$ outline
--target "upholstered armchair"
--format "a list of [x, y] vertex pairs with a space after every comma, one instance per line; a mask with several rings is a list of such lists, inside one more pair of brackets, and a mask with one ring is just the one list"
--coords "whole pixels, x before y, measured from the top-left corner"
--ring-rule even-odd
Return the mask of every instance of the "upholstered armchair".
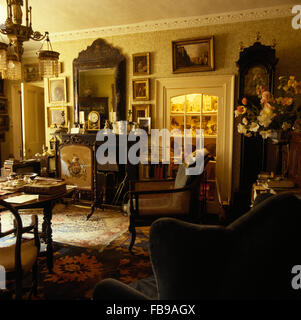
[[[192, 222], [199, 222], [201, 211], [204, 210], [205, 202], [205, 185], [206, 181], [205, 176], [205, 168], [211, 157], [207, 149], [203, 149], [200, 154], [202, 161], [200, 165], [198, 161], [191, 163], [190, 168], [198, 165], [203, 166], [204, 170], [199, 170], [198, 174], [194, 175], [189, 175], [186, 173], [187, 165], [184, 163], [179, 166], [175, 179], [161, 180], [147, 180], [131, 181], [130, 183], [128, 212], [130, 216], [130, 221], [129, 230], [131, 233], [131, 241], [129, 249], [131, 251], [135, 242], [136, 234], [136, 226], [142, 226], [149, 225], [155, 220], [161, 217], [176, 217], [179, 219]], [[201, 193], [203, 197], [201, 200]], [[194, 161], [196, 160], [194, 156]], [[202, 193], [201, 188], [203, 188]]]
[[[24, 227], [20, 216], [17, 210], [5, 201], [0, 200], [0, 205], [10, 211], [14, 218], [14, 228], [3, 232], [1, 230], [1, 221], [0, 224], [0, 238], [2, 238], [13, 234], [16, 239], [14, 244], [0, 248], [0, 263], [3, 272], [5, 269], [5, 279], [13, 279], [15, 282], [15, 295], [16, 299], [22, 299], [23, 284], [23, 277], [31, 272], [32, 272], [32, 286], [30, 294], [37, 294], [37, 283], [38, 275], [37, 277], [38, 267], [37, 262], [40, 249], [40, 242], [38, 234], [38, 219], [36, 215], [32, 215], [32, 221], [31, 225]], [[23, 239], [23, 233], [33, 233], [33, 239], [27, 240]]]
[[[171, 218], [162, 218], [155, 221], [150, 228], [149, 252], [153, 268], [156, 293], [152, 296], [162, 300], [213, 299], [301, 299], [301, 292], [292, 288], [294, 276], [298, 280], [298, 274], [293, 274], [293, 267], [300, 264], [301, 256], [300, 252], [301, 234], [301, 196], [293, 193], [283, 193], [267, 198], [258, 204], [248, 212], [226, 227], [222, 226], [197, 225]], [[93, 299], [112, 300], [150, 299], [148, 295], [144, 293], [113, 279], [105, 279], [97, 284], [93, 293]]]

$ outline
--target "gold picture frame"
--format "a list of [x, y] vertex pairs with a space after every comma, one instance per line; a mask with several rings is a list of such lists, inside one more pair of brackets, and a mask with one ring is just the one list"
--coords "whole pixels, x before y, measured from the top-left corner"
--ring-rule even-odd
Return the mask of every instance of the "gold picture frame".
[[208, 71], [213, 71], [215, 67], [214, 50], [214, 36], [204, 38], [198, 38], [175, 41], [172, 41], [172, 55], [173, 73], [197, 72]]
[[151, 133], [151, 118], [149, 117], [139, 117], [137, 120], [138, 123], [140, 128], [143, 129], [149, 134]]
[[145, 100], [149, 100], [149, 92], [150, 90], [149, 79], [135, 79], [137, 80], [133, 80], [133, 100], [136, 101]]
[[50, 104], [58, 104], [67, 103], [67, 94], [66, 81], [66, 77], [57, 77], [53, 78], [49, 78], [48, 81], [48, 100]]
[[63, 127], [65, 128], [68, 127], [68, 107], [66, 106], [51, 106], [47, 108], [47, 113], [48, 127], [52, 128]]
[[35, 64], [25, 64], [23, 68], [24, 76], [24, 81], [29, 82], [40, 81], [44, 80], [43, 79], [39, 72], [39, 64], [37, 63]]
[[132, 107], [132, 122], [137, 122], [138, 118], [140, 117], [144, 118], [145, 117], [150, 117], [150, 104], [133, 104]]
[[149, 52], [145, 52], [143, 53], [137, 53], [132, 55], [133, 67], [133, 75], [146, 75], [150, 74], [150, 54]]

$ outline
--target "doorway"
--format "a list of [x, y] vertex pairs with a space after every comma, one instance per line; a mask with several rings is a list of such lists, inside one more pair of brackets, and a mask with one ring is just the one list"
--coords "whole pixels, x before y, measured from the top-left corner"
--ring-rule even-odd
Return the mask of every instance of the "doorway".
[[[235, 80], [234, 75], [230, 75], [220, 76], [216, 75], [214, 76], [204, 76], [182, 77], [157, 79], [156, 84], [156, 117], [155, 128], [161, 129], [165, 128], [169, 129], [174, 118], [172, 110], [172, 102], [175, 97], [181, 97], [189, 95], [193, 97], [210, 97], [218, 101], [218, 112], [212, 112], [210, 119], [206, 119], [210, 117], [204, 112], [205, 120], [215, 120], [217, 130], [215, 134], [207, 138], [214, 139], [216, 148], [215, 185], [216, 183], [217, 201], [219, 206], [230, 205], [232, 194], [232, 175], [233, 131], [234, 89]], [[198, 118], [194, 113], [194, 122], [201, 122], [202, 116], [201, 112]], [[203, 105], [206, 101], [202, 100]], [[181, 121], [180, 118], [175, 120]]]
[[22, 159], [32, 159], [36, 153], [42, 153], [42, 146], [45, 145], [45, 118], [44, 95], [44, 88], [30, 84], [25, 83], [21, 83], [21, 123], [22, 133]]

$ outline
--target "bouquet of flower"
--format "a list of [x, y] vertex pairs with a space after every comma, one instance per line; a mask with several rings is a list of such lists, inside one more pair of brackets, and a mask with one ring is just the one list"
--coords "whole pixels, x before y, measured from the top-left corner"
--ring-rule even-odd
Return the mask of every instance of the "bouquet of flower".
[[258, 97], [260, 100], [260, 104], [256, 105], [250, 102], [247, 98], [243, 98], [240, 105], [235, 109], [235, 117], [240, 117], [241, 121], [238, 125], [238, 132], [250, 138], [254, 134], [258, 133], [265, 139], [273, 136], [274, 133], [280, 131], [284, 133], [288, 133], [296, 129], [301, 129], [301, 104], [297, 104], [297, 99], [301, 93], [301, 81], [297, 81], [294, 76], [290, 76], [288, 80], [284, 75], [279, 78], [280, 83], [278, 87], [279, 92], [279, 96], [275, 97], [261, 85], [257, 85], [256, 90]]

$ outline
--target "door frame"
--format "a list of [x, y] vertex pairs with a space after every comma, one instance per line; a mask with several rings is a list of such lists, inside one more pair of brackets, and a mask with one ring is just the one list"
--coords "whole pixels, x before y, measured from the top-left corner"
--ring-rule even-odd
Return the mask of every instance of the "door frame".
[[181, 94], [187, 89], [188, 93], [192, 91], [203, 93], [213, 94], [216, 91], [220, 101], [222, 101], [218, 109], [218, 128], [217, 147], [216, 154], [217, 158], [216, 175], [216, 181], [219, 200], [220, 205], [230, 205], [232, 196], [232, 172], [233, 150], [234, 99], [235, 91], [235, 75], [211, 75], [207, 76], [180, 77], [156, 79], [156, 94], [155, 121], [154, 128], [160, 129], [167, 128], [168, 120], [169, 116], [168, 112], [169, 108], [169, 97], [178, 90]]

